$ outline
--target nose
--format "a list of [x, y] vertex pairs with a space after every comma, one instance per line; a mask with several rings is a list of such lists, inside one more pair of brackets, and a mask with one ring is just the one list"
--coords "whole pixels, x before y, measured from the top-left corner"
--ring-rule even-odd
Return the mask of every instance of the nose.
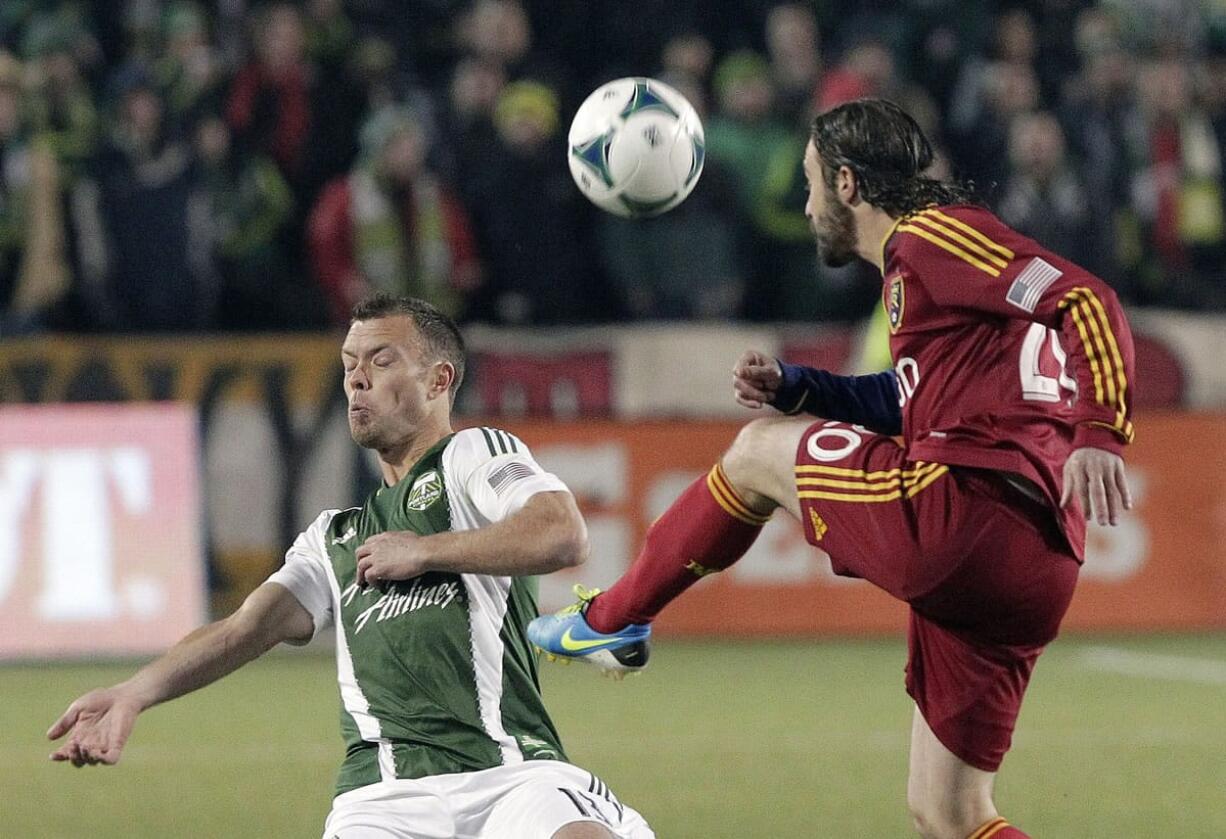
[[369, 389], [369, 380], [362, 365], [358, 365], [348, 373], [348, 383], [351, 390], [356, 391], [363, 391]]

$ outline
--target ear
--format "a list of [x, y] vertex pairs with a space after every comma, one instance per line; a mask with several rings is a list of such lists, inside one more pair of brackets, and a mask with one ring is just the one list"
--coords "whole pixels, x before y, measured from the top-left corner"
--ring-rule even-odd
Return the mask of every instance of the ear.
[[848, 166], [841, 166], [836, 174], [835, 191], [840, 200], [849, 207], [859, 203], [858, 184], [855, 175]]
[[428, 397], [433, 398], [440, 396], [447, 396], [456, 377], [456, 369], [449, 361], [441, 361], [434, 364], [430, 373], [431, 379], [428, 391]]

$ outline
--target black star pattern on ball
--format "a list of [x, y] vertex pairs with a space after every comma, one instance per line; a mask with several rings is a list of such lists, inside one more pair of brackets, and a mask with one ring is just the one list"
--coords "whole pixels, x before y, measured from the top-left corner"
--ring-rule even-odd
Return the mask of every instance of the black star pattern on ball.
[[636, 78], [634, 91], [620, 115], [623, 119], [635, 113], [646, 110], [660, 110], [676, 118], [680, 116], [677, 111], [652, 90], [646, 78]]
[[583, 144], [572, 146], [571, 153], [591, 169], [602, 181], [608, 188], [613, 186], [612, 176], [609, 169], [608, 152], [612, 141], [613, 131], [611, 130], [595, 137]]

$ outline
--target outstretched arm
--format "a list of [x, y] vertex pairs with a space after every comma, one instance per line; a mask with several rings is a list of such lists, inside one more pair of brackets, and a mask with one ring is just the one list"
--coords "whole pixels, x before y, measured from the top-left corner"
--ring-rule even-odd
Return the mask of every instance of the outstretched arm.
[[769, 405], [788, 415], [805, 413], [829, 419], [858, 424], [878, 433], [894, 435], [902, 434], [902, 421], [895, 374], [891, 371], [861, 376], [843, 376], [799, 365], [786, 364], [756, 351], [747, 351], [734, 368], [734, 393], [739, 404], [755, 409]]
[[68, 734], [68, 739], [50, 756], [53, 761], [69, 761], [75, 766], [117, 763], [140, 711], [208, 685], [250, 661], [282, 641], [310, 639], [314, 629], [312, 616], [287, 589], [276, 583], [266, 583], [255, 590], [235, 613], [224, 619], [202, 627], [189, 634], [163, 655], [120, 684], [88, 693], [74, 701], [46, 733], [52, 741]]

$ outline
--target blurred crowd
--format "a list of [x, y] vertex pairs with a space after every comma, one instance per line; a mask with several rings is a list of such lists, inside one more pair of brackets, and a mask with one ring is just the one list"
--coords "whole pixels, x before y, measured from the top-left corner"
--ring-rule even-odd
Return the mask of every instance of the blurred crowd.
[[[390, 0], [50, 2], [7, 0], [0, 7], [0, 336], [50, 330], [108, 332], [313, 329], [343, 322], [353, 301], [378, 288], [426, 297], [463, 320], [515, 325], [593, 323], [648, 319], [848, 320], [866, 316], [878, 295], [879, 281], [866, 266], [819, 267], [805, 217], [801, 155], [813, 113], [866, 94], [893, 98], [917, 117], [939, 148], [939, 172], [969, 181], [1006, 222], [1105, 277], [1132, 305], [1226, 309], [1226, 6], [1207, 0], [1040, 0], [1007, 4], [925, 0], [862, 3], [668, 0]], [[622, 75], [654, 75], [684, 92], [704, 119], [707, 166], [694, 195], [659, 219], [625, 222], [592, 208], [572, 184], [565, 160], [568, 117], [591, 88]]]

